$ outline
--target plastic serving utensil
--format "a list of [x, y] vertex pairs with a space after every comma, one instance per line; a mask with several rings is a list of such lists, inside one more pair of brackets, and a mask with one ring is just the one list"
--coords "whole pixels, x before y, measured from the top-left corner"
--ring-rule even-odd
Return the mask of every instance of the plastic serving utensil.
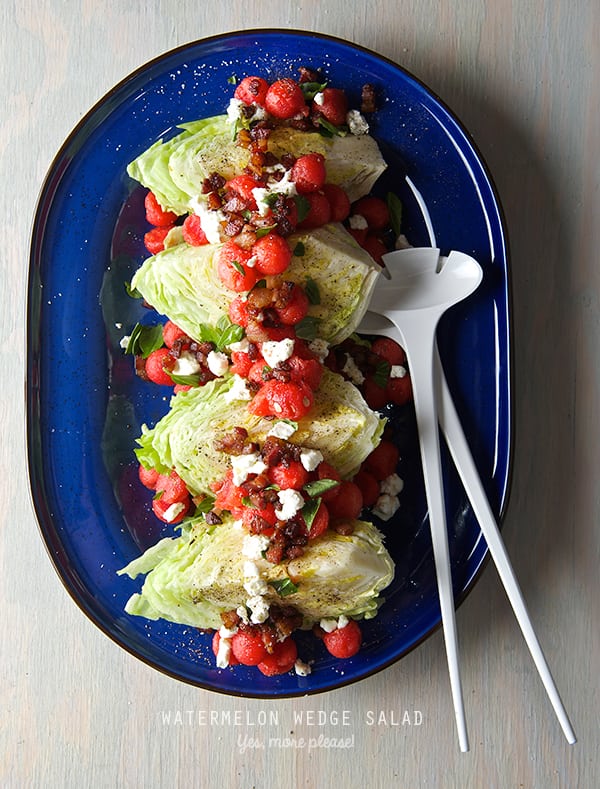
[[[576, 743], [576, 737], [535, 632], [523, 597], [493, 513], [472, 456], [446, 380], [436, 344], [434, 344], [434, 379], [438, 410], [438, 419], [449, 449], [477, 519], [522, 632], [548, 696], [567, 740], [571, 744]], [[402, 344], [403, 338], [398, 329], [388, 318], [369, 311], [358, 329], [365, 333], [394, 337]], [[415, 259], [438, 261], [439, 249], [424, 248], [398, 251], [385, 258], [386, 265], [394, 266], [400, 258], [409, 255]]]
[[451, 575], [440, 454], [437, 406], [434, 385], [434, 350], [437, 324], [446, 310], [471, 294], [478, 286], [482, 278], [481, 267], [472, 257], [459, 252], [453, 252], [445, 259], [440, 259], [439, 254], [426, 255], [416, 248], [385, 254], [384, 260], [389, 278], [381, 277], [376, 286], [368, 310], [387, 317], [399, 330], [410, 367], [422, 461], [448, 666], [460, 747], [463, 752], [469, 749], [460, 676], [454, 600]]

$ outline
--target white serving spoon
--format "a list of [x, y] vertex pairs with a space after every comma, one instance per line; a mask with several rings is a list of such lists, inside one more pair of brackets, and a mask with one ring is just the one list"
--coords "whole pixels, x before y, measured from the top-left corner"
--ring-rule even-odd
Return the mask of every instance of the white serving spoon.
[[368, 310], [385, 316], [397, 327], [410, 369], [421, 453], [448, 666], [460, 747], [463, 752], [469, 749], [460, 676], [454, 598], [450, 565], [444, 494], [441, 467], [438, 424], [437, 401], [434, 382], [434, 356], [436, 328], [441, 317], [447, 309], [469, 296], [478, 286], [482, 278], [481, 267], [472, 257], [459, 252], [453, 252], [445, 259], [440, 259], [439, 254], [425, 256], [416, 249], [388, 253], [384, 257], [388, 278], [381, 277], [375, 288]]
[[[470, 501], [508, 597], [528, 647], [565, 736], [570, 744], [576, 743], [576, 737], [534, 630], [526, 605], [495, 519], [473, 459], [444, 375], [436, 343], [434, 343], [433, 357], [435, 394], [437, 401], [439, 422], [468, 497]], [[411, 257], [411, 265], [427, 265], [430, 271], [439, 267], [439, 250], [431, 248], [413, 248], [392, 253], [384, 258], [386, 266], [395, 267], [402, 258]], [[404, 338], [395, 324], [388, 318], [374, 312], [368, 312], [359, 328], [361, 332], [392, 337], [402, 344]], [[386, 287], [387, 282], [380, 282], [377, 287]]]

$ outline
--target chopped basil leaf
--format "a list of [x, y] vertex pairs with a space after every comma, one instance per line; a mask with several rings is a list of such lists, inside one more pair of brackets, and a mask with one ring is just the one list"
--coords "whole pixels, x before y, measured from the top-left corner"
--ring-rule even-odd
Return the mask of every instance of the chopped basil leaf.
[[300, 321], [300, 322], [296, 324], [296, 333], [299, 338], [311, 341], [316, 338], [320, 319], [317, 317], [311, 316], [307, 316]]
[[235, 75], [230, 75], [227, 80], [228, 84], [236, 85], [237, 83], [237, 76]]
[[328, 479], [321, 479], [306, 483], [303, 487], [303, 489], [308, 495], [312, 499], [320, 497], [326, 492], [336, 487], [340, 484], [338, 480]]
[[164, 342], [163, 337], [163, 324], [147, 325], [137, 323], [133, 329], [126, 347], [125, 353], [147, 358], [153, 351], [163, 346]]
[[320, 498], [311, 498], [304, 506], [301, 511], [306, 527], [309, 533], [312, 527], [315, 518], [321, 503]]
[[390, 374], [391, 366], [388, 361], [383, 360], [377, 364], [373, 378], [374, 382], [381, 388], [385, 388], [388, 382]]
[[314, 82], [303, 82], [305, 83], [300, 83], [300, 87], [304, 96], [307, 101], [312, 101], [317, 93], [322, 92], [327, 86], [327, 82], [322, 83]]
[[305, 291], [309, 301], [313, 305], [317, 305], [321, 303], [320, 293], [318, 285], [314, 279], [307, 277], [305, 287]]
[[229, 321], [228, 316], [222, 316], [214, 327], [208, 324], [201, 324], [199, 328], [199, 336], [202, 341], [211, 343], [220, 351], [232, 344], [241, 340], [244, 335], [244, 328]]
[[401, 231], [402, 213], [402, 204], [398, 196], [392, 192], [388, 192], [386, 200], [390, 216], [390, 223], [396, 236], [400, 235]]
[[245, 276], [246, 273], [244, 268], [243, 265], [236, 260], [232, 260], [231, 264], [241, 275]]
[[131, 287], [131, 283], [127, 282], [124, 283], [124, 284], [127, 294], [132, 298], [138, 299], [142, 298], [142, 294], [137, 291], [137, 289]]
[[318, 121], [319, 127], [318, 131], [323, 136], [329, 137], [338, 136], [345, 137], [348, 133], [348, 129], [345, 125], [341, 126], [336, 126], [327, 121], [323, 116], [319, 116]]
[[277, 227], [277, 225], [270, 225], [272, 226], [267, 226], [259, 228], [255, 231], [256, 237], [259, 238], [263, 237], [270, 233], [273, 229]]
[[292, 582], [290, 578], [285, 578], [281, 579], [268, 581], [268, 584], [273, 587], [279, 596], [284, 597], [297, 592], [298, 590], [298, 586]]
[[297, 220], [298, 224], [302, 222], [307, 216], [310, 210], [310, 203], [308, 199], [304, 196], [300, 195], [295, 195], [293, 199], [295, 203], [297, 211]]
[[195, 515], [203, 514], [209, 512], [213, 508], [215, 501], [214, 497], [209, 496], [205, 496], [196, 506]]
[[181, 375], [170, 373], [169, 374], [173, 382], [173, 383], [186, 386], [197, 386], [200, 381], [199, 375]]
[[305, 252], [305, 246], [302, 242], [298, 241], [293, 250], [293, 255], [297, 257], [301, 257], [304, 256]]

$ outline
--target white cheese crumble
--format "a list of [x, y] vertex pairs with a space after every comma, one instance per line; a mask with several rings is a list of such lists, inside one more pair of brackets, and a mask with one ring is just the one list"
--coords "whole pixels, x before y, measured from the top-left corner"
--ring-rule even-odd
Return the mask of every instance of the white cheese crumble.
[[269, 201], [270, 194], [281, 194], [287, 197], [292, 197], [298, 194], [295, 184], [291, 179], [291, 170], [285, 170], [283, 177], [279, 180], [269, 178], [266, 187], [256, 187], [252, 189], [252, 194], [257, 205], [259, 216], [266, 216], [270, 210]]
[[249, 624], [249, 619], [247, 610], [245, 606], [241, 605], [236, 609], [236, 614], [240, 617], [241, 621], [245, 624]]
[[296, 431], [296, 427], [292, 424], [283, 420], [276, 422], [274, 426], [269, 431], [267, 435], [279, 438], [286, 440], [292, 436]]
[[231, 352], [248, 352], [250, 344], [247, 338], [243, 337], [240, 341], [232, 343], [228, 346]]
[[315, 94], [313, 98], [314, 103], [318, 105], [318, 106], [322, 106], [324, 102], [324, 97], [323, 92], [320, 91]]
[[168, 523], [172, 522], [185, 510], [186, 506], [183, 502], [175, 502], [168, 507], [163, 514], [163, 519]]
[[323, 362], [326, 358], [329, 352], [329, 345], [326, 340], [316, 338], [309, 343], [309, 350], [313, 353], [318, 357], [319, 361]]
[[233, 483], [238, 486], [245, 482], [250, 474], [260, 474], [268, 469], [266, 463], [263, 461], [259, 452], [255, 452], [244, 455], [235, 455], [231, 456], [231, 464], [233, 472]]
[[223, 395], [226, 402], [230, 403], [237, 400], [250, 400], [252, 396], [245, 379], [236, 374], [232, 378], [232, 384], [229, 390], [226, 391]]
[[394, 473], [382, 480], [380, 487], [380, 492], [383, 494], [388, 494], [392, 496], [396, 496], [403, 490], [404, 482], [396, 473]]
[[279, 341], [266, 341], [262, 343], [261, 348], [262, 355], [268, 365], [273, 369], [279, 363], [287, 360], [292, 356], [294, 349], [294, 340], [289, 337]]
[[322, 619], [319, 623], [320, 628], [327, 633], [330, 633], [336, 630], [338, 626], [336, 619]]
[[238, 626], [234, 626], [232, 629], [228, 628], [224, 625], [222, 625], [219, 630], [219, 635], [221, 639], [229, 639], [238, 632]]
[[314, 471], [323, 460], [323, 455], [319, 450], [303, 448], [300, 454], [300, 461], [305, 470], [309, 472]]
[[360, 385], [365, 381], [364, 376], [356, 364], [353, 358], [348, 354], [346, 354], [346, 361], [341, 371], [344, 372], [355, 385]]
[[399, 500], [397, 496], [393, 496], [387, 493], [383, 493], [378, 498], [372, 511], [376, 516], [385, 521], [389, 520], [399, 508], [400, 504]]
[[194, 354], [189, 351], [183, 351], [176, 360], [172, 370], [172, 373], [176, 375], [183, 376], [194, 375], [200, 372], [201, 366]]
[[350, 131], [354, 135], [360, 136], [368, 133], [369, 129], [369, 124], [361, 113], [357, 110], [353, 109], [348, 112], [346, 117], [346, 121]]
[[130, 339], [130, 335], [126, 335], [121, 338], [121, 339], [119, 344], [121, 348], [125, 350], [127, 347], [129, 343]]
[[311, 666], [300, 659], [297, 659], [294, 664], [294, 668], [296, 675], [301, 676], [308, 676], [312, 672]]
[[243, 587], [250, 597], [252, 597], [259, 595], [265, 595], [268, 591], [268, 584], [261, 578], [259, 569], [255, 563], [251, 561], [245, 561], [243, 566], [244, 582]]
[[363, 215], [359, 214], [354, 214], [349, 217], [349, 224], [351, 228], [356, 230], [367, 229], [368, 225], [367, 221]]
[[242, 548], [242, 555], [250, 559], [255, 559], [257, 560], [262, 558], [262, 554], [269, 546], [269, 538], [264, 535], [257, 535], [247, 534], [244, 538]]
[[228, 122], [233, 124], [241, 118], [241, 111], [244, 104], [242, 100], [232, 97], [229, 102], [227, 109], [227, 114]]
[[392, 365], [390, 369], [390, 378], [402, 378], [406, 376], [407, 372], [406, 368], [402, 365]]
[[222, 210], [210, 210], [200, 198], [193, 198], [188, 204], [192, 212], [199, 216], [202, 229], [207, 239], [210, 244], [217, 244], [221, 243], [221, 223], [228, 220]]
[[281, 506], [279, 509], [275, 510], [275, 514], [278, 519], [282, 521], [288, 520], [294, 517], [298, 511], [300, 511], [304, 505], [304, 497], [297, 491], [291, 488], [278, 491], [278, 496]]
[[231, 653], [231, 639], [220, 637], [216, 658], [216, 664], [218, 668], [226, 668], [229, 666]]
[[250, 621], [255, 624], [259, 624], [265, 621], [269, 615], [269, 604], [263, 595], [254, 595], [247, 600], [246, 603], [251, 612]]
[[224, 375], [227, 371], [229, 366], [229, 359], [225, 353], [211, 350], [207, 357], [207, 364], [210, 371], [215, 375], [219, 377]]

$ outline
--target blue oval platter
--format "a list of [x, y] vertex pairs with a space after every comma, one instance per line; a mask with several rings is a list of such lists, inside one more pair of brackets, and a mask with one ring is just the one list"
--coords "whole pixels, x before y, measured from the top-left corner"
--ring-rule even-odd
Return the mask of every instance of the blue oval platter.
[[[115, 572], [171, 531], [151, 514], [148, 492], [139, 484], [133, 449], [142, 424], [154, 424], [168, 409], [169, 391], [136, 378], [131, 357], [124, 357], [119, 342], [140, 318], [142, 308], [123, 287], [145, 256], [143, 196], [126, 174], [127, 164], [155, 141], [175, 134], [180, 123], [224, 112], [232, 93], [231, 78], [257, 74], [271, 81], [282, 76], [296, 76], [300, 65], [317, 69], [357, 100], [363, 83], [372, 83], [382, 97], [370, 128], [390, 166], [378, 188], [396, 191], [403, 203], [403, 231], [413, 246], [438, 246], [445, 255], [454, 248], [474, 256], [484, 268], [483, 283], [472, 297], [446, 314], [437, 333], [444, 368], [474, 456], [495, 513], [501, 520], [508, 498], [512, 446], [509, 272], [507, 241], [501, 208], [490, 174], [467, 131], [439, 98], [401, 66], [359, 46], [319, 34], [287, 30], [250, 30], [200, 40], [164, 54], [131, 74], [94, 106], [68, 137], [50, 167], [35, 213], [31, 243], [28, 300], [27, 402], [30, 487], [40, 530], [52, 562], [72, 598], [102, 631], [137, 658], [178, 680], [220, 693], [257, 698], [286, 697], [327, 691], [361, 679], [392, 664], [425, 639], [440, 625], [440, 613], [414, 425], [410, 408], [387, 414], [401, 448], [402, 506], [392, 520], [381, 525], [397, 572], [378, 617], [363, 625], [363, 648], [356, 657], [340, 661], [328, 655], [319, 639], [298, 635], [300, 656], [314, 664], [308, 677], [291, 673], [267, 678], [253, 668], [216, 669], [209, 634], [163, 621], [153, 622], [124, 614], [125, 602], [140, 584]], [[444, 454], [451, 559], [457, 603], [473, 588], [488, 551], [458, 477]]]

